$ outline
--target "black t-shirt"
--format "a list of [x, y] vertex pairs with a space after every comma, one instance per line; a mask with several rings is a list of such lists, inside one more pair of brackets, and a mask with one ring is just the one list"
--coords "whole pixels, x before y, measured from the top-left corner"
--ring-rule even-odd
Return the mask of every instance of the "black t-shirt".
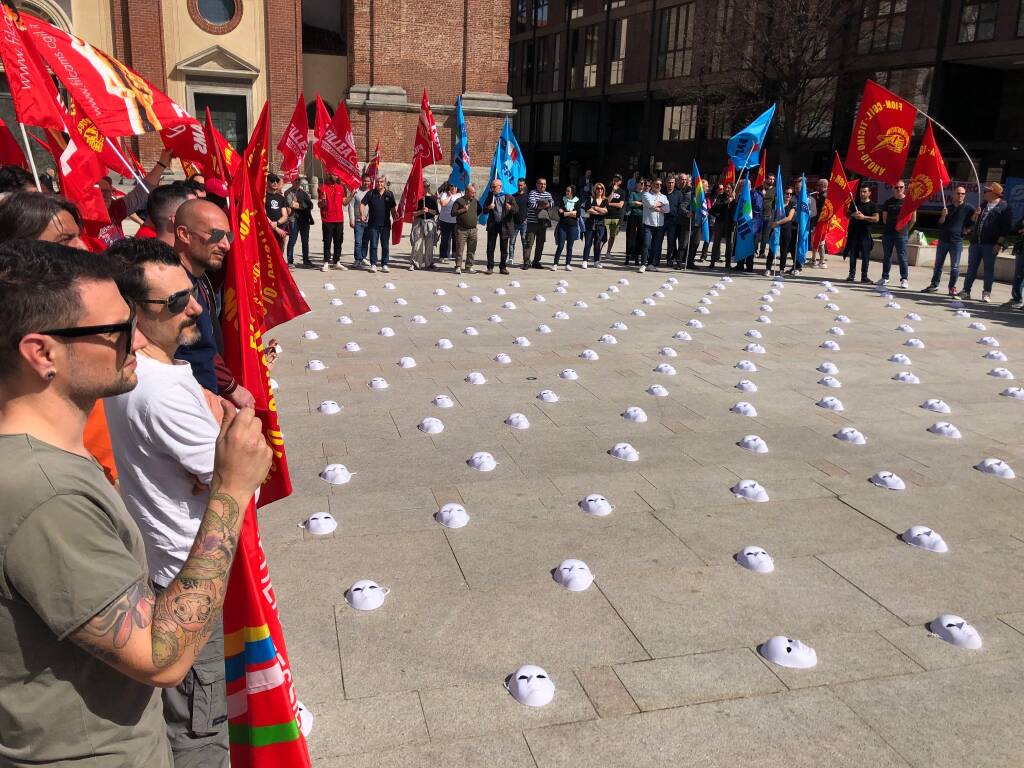
[[391, 226], [390, 212], [397, 206], [396, 200], [390, 190], [385, 190], [382, 194], [375, 189], [367, 193], [362, 202], [368, 207], [367, 226]]
[[[797, 227], [797, 216], [794, 212], [793, 217], [790, 221], [780, 224], [779, 229], [786, 232], [791, 232]], [[796, 203], [791, 202], [785, 206], [783, 220], [796, 210]]]
[[437, 197], [432, 195], [428, 195], [423, 198], [421, 198], [417, 205], [417, 210], [426, 209], [426, 212], [420, 217], [431, 220], [436, 218], [439, 213], [439, 207]]
[[949, 207], [946, 218], [940, 228], [939, 241], [945, 243], [957, 243], [963, 241], [963, 230], [969, 225], [974, 212], [974, 207], [965, 203], [958, 206]]
[[[612, 189], [608, 194], [608, 202], [621, 203], [626, 203], [626, 194], [619, 189]], [[607, 218], [612, 219], [621, 219], [625, 213], [625, 204], [622, 208], [614, 207], [609, 207], [608, 210]]]
[[909, 229], [909, 223], [901, 230], [897, 231], [896, 227], [896, 223], [899, 218], [902, 207], [906, 198], [898, 199], [895, 197], [891, 197], [882, 204], [882, 209], [885, 214], [884, 234], [899, 234], [904, 235], [908, 233]]
[[849, 209], [850, 219], [849, 217], [848, 237], [852, 239], [854, 236], [860, 237], [867, 233], [871, 225], [871, 222], [856, 219], [852, 217], [852, 213], [856, 210], [865, 216], [870, 217], [875, 215], [878, 210], [876, 203], [872, 201], [864, 202], [858, 198], [851, 205]]
[[[588, 229], [598, 222], [603, 223], [606, 218], [612, 215], [610, 211], [614, 209], [608, 208], [608, 197], [604, 197], [598, 202], [596, 198], [592, 198], [586, 201], [587, 218], [585, 222]], [[609, 211], [603, 214], [595, 213], [589, 209], [596, 205]]]
[[265, 201], [266, 215], [273, 224], [278, 224], [281, 218], [282, 211], [288, 209], [288, 205], [284, 196], [277, 193], [267, 193]]

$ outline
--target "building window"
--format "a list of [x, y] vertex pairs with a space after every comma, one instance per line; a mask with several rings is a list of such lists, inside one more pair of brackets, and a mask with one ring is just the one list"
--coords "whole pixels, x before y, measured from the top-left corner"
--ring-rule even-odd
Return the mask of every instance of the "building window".
[[[874, 73], [874, 80], [881, 85], [912, 103], [919, 110], [915, 122], [915, 131], [923, 131], [930, 99], [933, 71], [932, 67], [923, 67], [889, 71], [878, 71]], [[857, 110], [859, 110], [860, 97], [858, 97]]]
[[598, 83], [598, 68], [599, 50], [598, 46], [599, 36], [598, 25], [593, 25], [585, 29], [584, 36], [583, 87], [588, 88], [595, 87]]
[[533, 42], [530, 41], [524, 44], [523, 56], [521, 63], [521, 83], [520, 94], [528, 94], [532, 92], [534, 73], [534, 61], [535, 47]]
[[236, 28], [240, 22], [243, 8], [243, 3], [239, 0], [187, 0], [187, 10], [193, 22], [202, 30], [211, 34], [224, 34]]
[[995, 25], [998, 7], [998, 0], [963, 0], [962, 4], [958, 39], [960, 43], [985, 41], [994, 39]]
[[562, 138], [562, 124], [563, 102], [549, 102], [544, 104], [534, 105], [537, 112], [536, 142], [560, 142]]
[[342, 6], [311, 0], [303, 0], [301, 7], [302, 17], [302, 53], [310, 53], [334, 55], [343, 55], [348, 52], [343, 27]]
[[552, 39], [552, 53], [553, 69], [552, 92], [562, 91], [561, 68], [560, 70], [561, 58], [561, 33], [556, 33]]
[[663, 9], [660, 14], [657, 68], [657, 79], [690, 75], [692, 52], [692, 33], [694, 13], [694, 3]]
[[548, 22], [549, 0], [535, 0], [534, 7], [534, 26], [539, 28], [547, 26]]
[[858, 44], [858, 53], [864, 54], [901, 50], [906, 18], [907, 0], [865, 0], [863, 8]]
[[519, 33], [526, 31], [529, 25], [529, 0], [516, 0], [515, 6], [514, 25], [514, 32]]
[[548, 91], [550, 59], [549, 48], [549, 39], [542, 38], [537, 41], [536, 48], [536, 83], [534, 89], [536, 93], [543, 93]]
[[709, 105], [705, 119], [706, 127], [706, 136], [710, 139], [720, 139], [729, 138], [732, 134], [732, 117], [731, 110], [723, 105]]
[[629, 18], [614, 20], [612, 25], [611, 56], [609, 71], [609, 85], [623, 84], [623, 74]]
[[531, 105], [523, 105], [518, 107], [516, 115], [514, 119], [514, 129], [518, 140], [523, 143], [527, 143], [531, 141]]
[[686, 141], [694, 139], [696, 128], [696, 105], [666, 105], [664, 113], [662, 141]]
[[521, 46], [516, 44], [510, 45], [508, 67], [508, 84], [509, 94], [513, 96], [518, 95], [519, 91], [518, 64], [519, 54]]
[[583, 0], [568, 0], [569, 19], [577, 19], [582, 17], [584, 12], [583, 5]]
[[580, 46], [581, 29], [574, 29], [569, 32], [569, 42], [567, 54], [567, 60], [569, 71], [569, 78], [568, 89], [574, 89], [579, 87], [579, 81], [580, 69], [577, 62]]
[[1017, 37], [1024, 37], [1024, 3], [1023, 1], [1018, 12], [1017, 31]]
[[733, 25], [734, 5], [734, 0], [721, 0], [716, 5], [713, 31], [714, 41], [711, 51], [710, 62], [710, 71], [715, 72], [721, 71], [723, 64], [723, 52], [734, 50], [728, 45], [730, 38], [729, 31]]
[[625, 7], [626, 3], [626, 0], [611, 0], [610, 4], [609, 1], [605, 0], [603, 8], [604, 11], [612, 10]]

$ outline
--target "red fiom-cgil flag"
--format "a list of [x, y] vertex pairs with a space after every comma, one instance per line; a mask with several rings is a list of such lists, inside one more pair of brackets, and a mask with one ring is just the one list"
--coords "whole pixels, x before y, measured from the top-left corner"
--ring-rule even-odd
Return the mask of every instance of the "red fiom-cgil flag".
[[845, 164], [850, 171], [874, 179], [893, 184], [900, 179], [907, 162], [917, 109], [910, 103], [869, 79], [865, 86], [859, 111], [855, 120]]
[[22, 124], [64, 130], [63, 112], [57, 91], [43, 62], [27, 37], [16, 11], [6, 4], [1, 4], [0, 54], [18, 121]]
[[412, 166], [400, 202], [396, 210], [392, 228], [392, 244], [397, 245], [401, 240], [404, 224], [413, 222], [413, 214], [416, 209], [419, 200], [423, 198], [423, 187], [422, 154], [414, 154]]
[[20, 167], [24, 169], [29, 169], [29, 165], [23, 152], [17, 141], [5, 123], [0, 118], [0, 166], [4, 166], [8, 165]]
[[757, 174], [753, 186], [755, 188], [762, 188], [766, 179], [766, 150], [762, 150], [760, 157], [760, 162]]
[[242, 156], [252, 188], [253, 199], [258, 203], [263, 204], [266, 196], [270, 154], [269, 145], [270, 136], [269, 111], [269, 102], [265, 102]]
[[104, 136], [118, 137], [161, 130], [193, 120], [184, 109], [127, 66], [78, 37], [67, 33], [35, 17], [22, 13], [20, 17], [30, 41], [86, 115], [90, 117]]
[[73, 98], [69, 98], [68, 121], [68, 127], [73, 130], [82, 147], [90, 149], [98, 155], [101, 163], [109, 170], [126, 178], [131, 178], [140, 173], [141, 169], [136, 163], [134, 168], [129, 166], [128, 156], [115, 150], [97, 128], [92, 120], [82, 111]]
[[96, 184], [107, 172], [99, 155], [77, 131], [69, 114], [62, 109], [64, 122], [60, 129], [46, 129], [46, 147], [54, 159], [62, 195], [76, 204], [84, 221], [96, 225], [110, 224], [110, 220], [106, 205]]
[[857, 185], [856, 181], [851, 183], [846, 176], [838, 153], [836, 151], [826, 197], [822, 204], [817, 223], [812, 235], [811, 250], [816, 250], [821, 242], [825, 242], [827, 250], [831, 253], [841, 252], [845, 245], [848, 226], [848, 209]]
[[439, 135], [429, 101], [427, 89], [424, 88], [421, 101], [421, 107], [413, 151], [414, 156], [420, 156], [423, 164], [428, 165], [443, 159]]
[[[339, 103], [332, 120], [323, 126], [314, 149], [314, 155], [320, 159], [324, 166], [325, 171], [337, 175], [343, 186], [352, 189], [360, 186], [359, 164], [349, 115], [343, 99]], [[318, 95], [317, 131], [320, 131], [320, 109], [327, 115], [326, 109], [319, 100]]]
[[379, 141], [377, 141], [372, 159], [368, 165], [364, 167], [363, 175], [369, 175], [371, 179], [371, 184], [375, 184], [376, 180], [380, 173], [381, 159], [380, 146]]
[[736, 168], [731, 158], [727, 161], [727, 165], [722, 174], [722, 177], [720, 183], [724, 185], [729, 184], [735, 185], [736, 179]]
[[897, 229], [901, 229], [907, 225], [915, 211], [939, 189], [949, 183], [950, 178], [933, 133], [931, 120], [928, 120], [919, 153], [916, 159], [911, 176], [907, 183], [906, 196], [896, 223]]
[[[287, 651], [266, 559], [261, 545], [255, 503], [250, 503], [244, 520], [223, 609], [228, 724], [231, 762], [235, 768], [266, 768], [282, 766], [307, 768], [311, 765], [302, 731]], [[261, 506], [288, 495], [291, 491], [284, 446], [277, 419], [276, 404], [271, 388], [258, 318], [261, 301], [258, 291], [259, 258], [255, 224], [264, 205], [253, 203], [251, 183], [243, 169], [232, 186], [231, 224], [236, 238], [227, 262], [222, 325], [225, 359], [240, 383], [252, 392], [257, 401], [256, 409], [274, 456], [269, 476], [262, 486], [259, 501]]]
[[203, 126], [199, 121], [195, 120], [189, 123], [177, 125], [159, 132], [163, 145], [173, 153], [182, 163], [183, 168], [187, 162], [194, 170], [201, 173], [202, 169], [212, 167], [213, 163], [210, 154], [211, 146]]
[[208, 165], [204, 166], [204, 171], [209, 178], [217, 178], [229, 184], [242, 162], [242, 157], [223, 136], [214, 125], [209, 107], [206, 107], [204, 130], [208, 149]]
[[309, 140], [308, 136], [309, 130], [307, 113], [303, 94], [300, 94], [290, 122], [286, 128], [277, 146], [278, 151], [282, 154], [283, 158], [280, 168], [280, 173], [283, 178], [290, 181], [295, 179], [308, 151]]

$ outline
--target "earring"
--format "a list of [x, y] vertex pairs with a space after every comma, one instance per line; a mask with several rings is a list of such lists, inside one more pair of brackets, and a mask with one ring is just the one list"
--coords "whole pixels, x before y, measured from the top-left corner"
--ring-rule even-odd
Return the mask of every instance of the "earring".
[[56, 376], [56, 372], [51, 370], [51, 371], [47, 372], [45, 376], [47, 380], [53, 380]]

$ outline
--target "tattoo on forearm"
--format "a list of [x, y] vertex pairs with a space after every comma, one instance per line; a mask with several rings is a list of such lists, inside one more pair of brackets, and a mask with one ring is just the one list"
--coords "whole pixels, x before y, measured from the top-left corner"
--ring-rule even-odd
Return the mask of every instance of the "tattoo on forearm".
[[147, 579], [143, 578], [133, 584], [120, 596], [104, 609], [91, 618], [74, 636], [74, 641], [85, 650], [107, 662], [117, 657], [115, 651], [123, 649], [129, 641], [134, 630], [146, 628], [152, 623], [155, 598]]
[[176, 579], [157, 600], [153, 617], [153, 664], [163, 669], [179, 659], [188, 648], [204, 641], [212, 631], [219, 619], [230, 570], [237, 547], [240, 515], [239, 505], [232, 497], [218, 492], [211, 497], [207, 512], [198, 531], [189, 556]]

